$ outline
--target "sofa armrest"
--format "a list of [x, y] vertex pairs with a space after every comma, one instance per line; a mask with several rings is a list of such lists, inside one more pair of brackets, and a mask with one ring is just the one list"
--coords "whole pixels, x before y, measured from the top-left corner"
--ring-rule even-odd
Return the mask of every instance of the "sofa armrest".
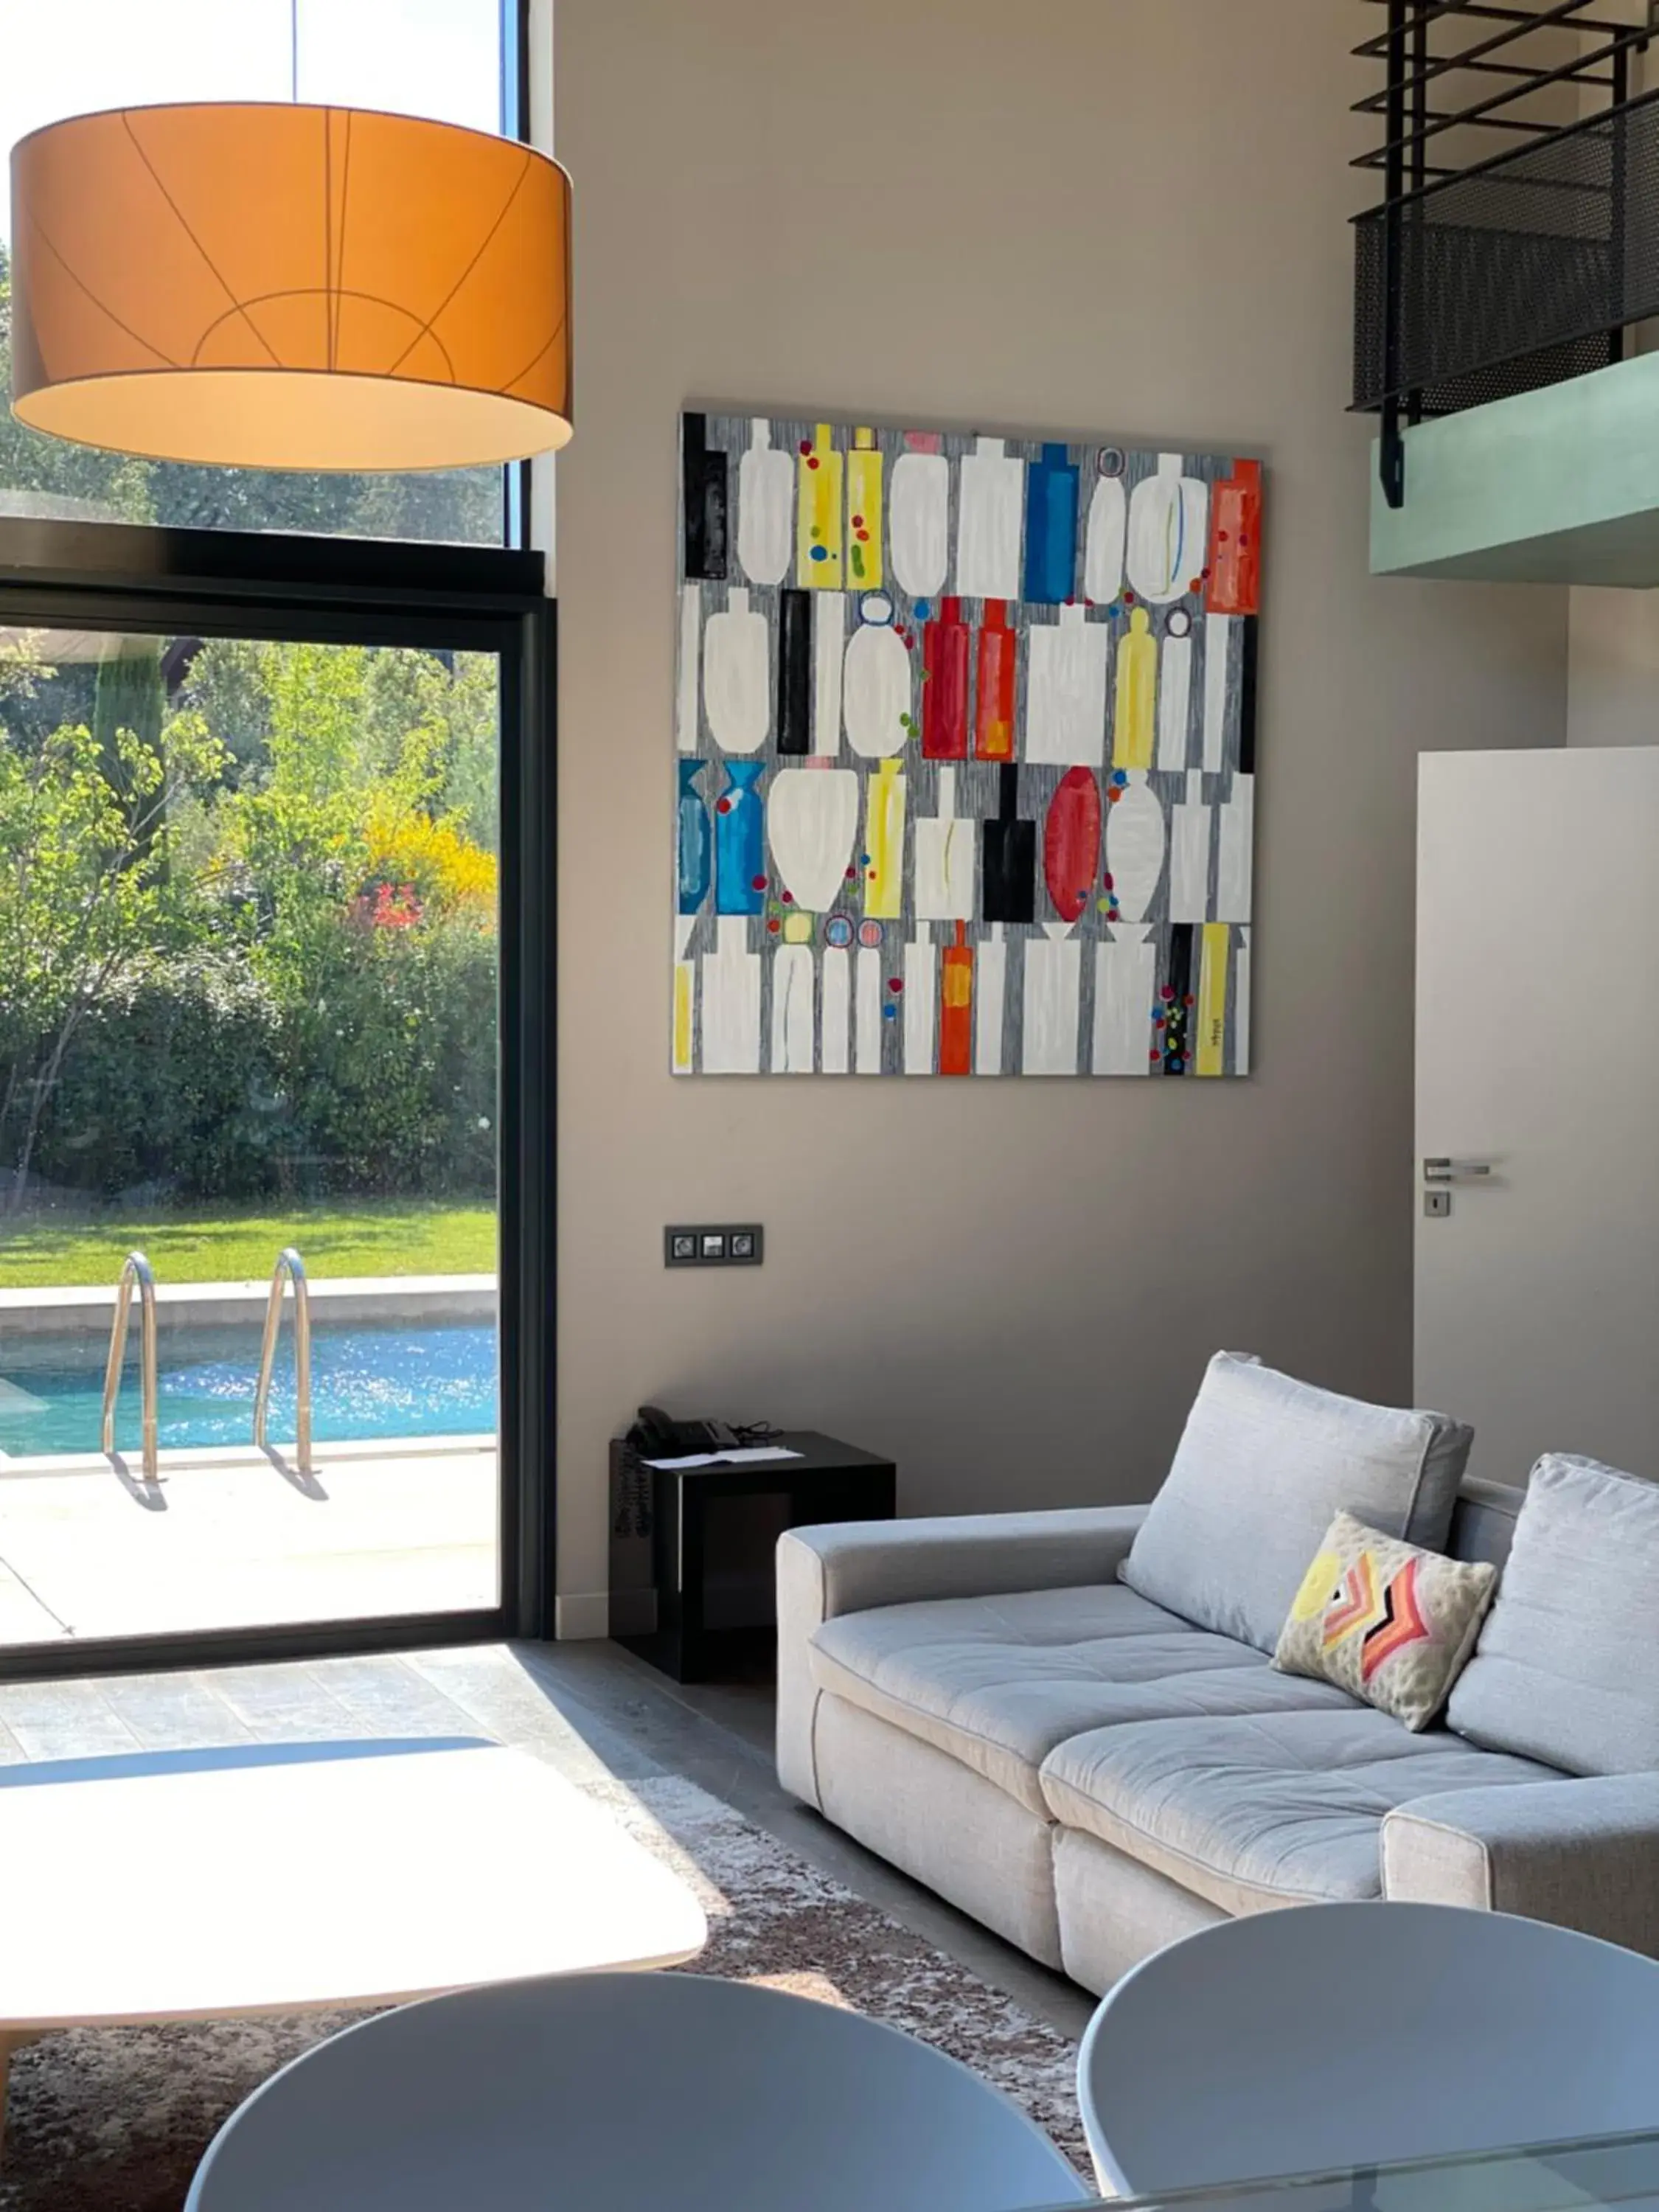
[[780, 1540], [777, 1554], [778, 1678], [777, 1763], [782, 1784], [811, 1804], [821, 1804], [811, 1746], [817, 1693], [810, 1674], [808, 1651], [811, 1637], [824, 1621], [845, 1613], [908, 1602], [1096, 1584], [1114, 1580], [1148, 1509], [1136, 1505], [832, 1525], [793, 1530]]
[[1386, 1897], [1486, 1908], [1564, 1925], [1652, 1956], [1659, 1956], [1659, 1772], [1468, 1789], [1418, 1799], [1389, 1812], [1381, 1829], [1383, 1886]]

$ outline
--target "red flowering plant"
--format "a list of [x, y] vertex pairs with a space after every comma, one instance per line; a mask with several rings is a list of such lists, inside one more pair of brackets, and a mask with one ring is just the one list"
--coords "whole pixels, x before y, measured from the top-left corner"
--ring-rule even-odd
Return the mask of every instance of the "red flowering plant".
[[396, 885], [383, 881], [371, 891], [364, 891], [352, 903], [353, 918], [362, 925], [382, 929], [409, 929], [419, 924], [422, 918], [423, 907], [412, 884]]

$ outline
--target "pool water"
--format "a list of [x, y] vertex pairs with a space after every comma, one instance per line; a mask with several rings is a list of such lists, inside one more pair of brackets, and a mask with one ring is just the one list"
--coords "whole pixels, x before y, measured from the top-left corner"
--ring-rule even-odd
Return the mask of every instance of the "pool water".
[[[457, 1323], [414, 1328], [316, 1328], [312, 1342], [313, 1433], [317, 1443], [495, 1432], [497, 1422], [497, 1344], [494, 1326]], [[259, 1347], [258, 1330], [218, 1331], [210, 1347], [161, 1340], [158, 1379], [159, 1441], [161, 1448], [251, 1444]], [[99, 1451], [102, 1390], [102, 1364], [95, 1367], [18, 1366], [0, 1378], [0, 1452], [15, 1455]], [[137, 1325], [134, 1320], [117, 1415], [116, 1444], [124, 1452], [137, 1452], [141, 1443]], [[274, 1370], [269, 1431], [275, 1441], [295, 1434], [294, 1354], [286, 1323]]]

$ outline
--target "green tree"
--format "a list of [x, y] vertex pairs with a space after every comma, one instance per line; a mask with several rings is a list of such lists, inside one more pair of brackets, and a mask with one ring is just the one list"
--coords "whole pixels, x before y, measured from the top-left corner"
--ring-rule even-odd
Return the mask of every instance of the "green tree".
[[135, 740], [139, 758], [161, 757], [162, 724], [166, 704], [158, 643], [151, 638], [121, 640], [121, 647], [97, 665], [92, 728], [106, 779], [121, 799], [140, 848], [149, 851], [159, 827], [154, 810], [161, 797], [159, 779], [155, 799], [143, 799], [127, 784], [123, 737]]
[[[11, 1208], [46, 1181], [108, 1194], [143, 1182], [221, 1200], [286, 1190], [453, 1193], [491, 1188], [495, 1135], [495, 860], [479, 838], [493, 820], [496, 665], [492, 657], [349, 646], [212, 641], [187, 654], [143, 655], [84, 670], [88, 714], [39, 734], [61, 678], [21, 635], [0, 654], [0, 1163], [13, 1170]], [[173, 699], [163, 702], [159, 670], [187, 665]]]
[[234, 785], [264, 770], [271, 726], [272, 704], [269, 678], [273, 647], [253, 640], [216, 639], [206, 641], [191, 659], [179, 695], [179, 706], [200, 713], [231, 755], [227, 774]]
[[124, 727], [112, 732], [119, 786], [111, 781], [100, 741], [85, 725], [64, 727], [30, 758], [0, 744], [0, 1055], [6, 1074], [0, 1097], [0, 1146], [13, 1165], [10, 1211], [24, 1204], [41, 1124], [80, 1027], [137, 974], [179, 945], [189, 930], [192, 894], [174, 884], [167, 866], [169, 799], [215, 781], [222, 769], [223, 750], [198, 718], [178, 716], [170, 726], [167, 755]]
[[377, 652], [370, 664], [364, 699], [365, 738], [382, 773], [393, 776], [418, 764], [431, 778], [430, 797], [474, 842], [494, 854], [498, 847], [499, 665], [494, 655], [392, 648]]

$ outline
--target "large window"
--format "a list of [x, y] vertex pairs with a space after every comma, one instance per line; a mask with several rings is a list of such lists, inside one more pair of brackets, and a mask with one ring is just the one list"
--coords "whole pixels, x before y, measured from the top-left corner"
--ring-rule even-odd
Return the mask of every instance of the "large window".
[[[497, 1466], [498, 655], [447, 647], [10, 628], [0, 641], [0, 1646], [387, 1616], [492, 1613], [501, 1603]], [[148, 1396], [135, 1308], [108, 1457], [102, 1451], [109, 1293], [134, 1252], [155, 1281], [156, 1393]], [[284, 1250], [305, 1269], [309, 1356], [284, 1322], [263, 1421], [257, 1389], [268, 1282]]]
[[[200, 1656], [544, 1632], [548, 1603], [551, 1218], [547, 1127], [550, 953], [550, 613], [530, 552], [40, 525], [28, 526], [30, 568], [0, 572], [0, 1674]], [[270, 1274], [287, 1253], [308, 1280], [309, 1361], [302, 1359], [291, 1291], [263, 1387]], [[124, 1355], [106, 1375], [123, 1268], [136, 1279]], [[85, 549], [103, 542], [109, 566], [89, 578]]]
[[[547, 1631], [552, 1584], [550, 1177], [552, 618], [540, 555], [521, 549], [522, 468], [384, 476], [213, 470], [104, 454], [27, 433], [0, 401], [0, 1674]], [[75, 112], [191, 99], [298, 99], [410, 112], [517, 135], [524, 112], [520, 0], [58, 0], [14, 14], [0, 82], [0, 143]], [[262, 1328], [272, 1267], [292, 1249], [309, 1282], [310, 1373], [303, 1375], [288, 1304], [264, 1395]], [[122, 1266], [155, 1285], [151, 1358], [137, 1294], [112, 1407], [106, 1375]], [[9, 332], [0, 206], [0, 356]]]
[[[323, 101], [409, 112], [490, 131], [517, 127], [516, 41], [506, 33], [515, 0], [57, 0], [11, 11], [0, 82], [0, 150], [33, 129], [70, 115], [115, 106], [217, 99]], [[27, 431], [0, 406], [0, 514], [496, 544], [511, 534], [515, 473], [490, 468], [390, 476], [246, 471], [149, 462], [77, 447]], [[0, 201], [0, 385], [9, 393], [9, 202]]]

